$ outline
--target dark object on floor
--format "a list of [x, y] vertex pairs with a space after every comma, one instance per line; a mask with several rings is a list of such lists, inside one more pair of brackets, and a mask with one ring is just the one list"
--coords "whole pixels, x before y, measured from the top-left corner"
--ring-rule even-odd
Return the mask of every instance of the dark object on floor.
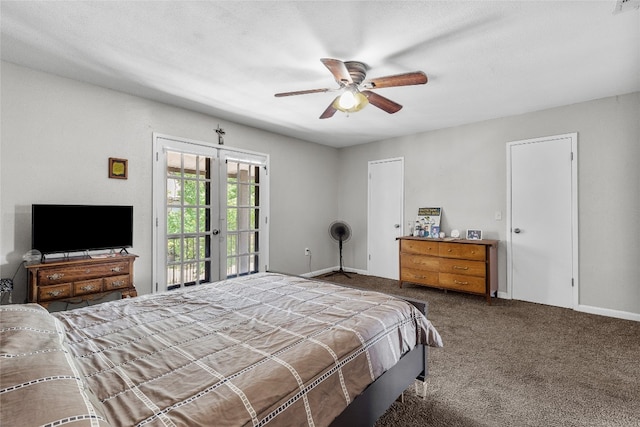
[[351, 228], [346, 222], [342, 221], [334, 221], [329, 228], [329, 233], [334, 240], [338, 241], [339, 245], [339, 264], [340, 262], [339, 270], [329, 274], [326, 277], [336, 274], [341, 274], [350, 279], [350, 277], [343, 269], [343, 258], [342, 254], [343, 242], [347, 242], [351, 236]]

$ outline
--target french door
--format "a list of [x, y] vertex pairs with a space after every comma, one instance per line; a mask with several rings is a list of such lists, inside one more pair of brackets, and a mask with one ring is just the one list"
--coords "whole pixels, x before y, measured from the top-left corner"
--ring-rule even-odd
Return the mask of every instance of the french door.
[[266, 270], [268, 263], [268, 233], [267, 220], [268, 204], [267, 155], [230, 149], [200, 142], [154, 134], [153, 204], [154, 208], [153, 270], [154, 292], [191, 286]]

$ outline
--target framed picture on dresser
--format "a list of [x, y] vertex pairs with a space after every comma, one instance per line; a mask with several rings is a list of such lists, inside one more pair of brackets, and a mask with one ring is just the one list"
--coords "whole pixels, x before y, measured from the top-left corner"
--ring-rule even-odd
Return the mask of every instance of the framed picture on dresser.
[[474, 229], [467, 229], [466, 234], [466, 239], [469, 240], [482, 240], [482, 230]]

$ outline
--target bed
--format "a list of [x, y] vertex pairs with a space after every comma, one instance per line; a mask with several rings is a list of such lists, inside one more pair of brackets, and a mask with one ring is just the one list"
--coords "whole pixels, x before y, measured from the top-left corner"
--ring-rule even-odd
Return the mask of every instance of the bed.
[[389, 295], [340, 286], [326, 282], [274, 273], [263, 273], [185, 289], [115, 301], [65, 312], [50, 313], [35, 303], [0, 306], [0, 425], [147, 426], [264, 426], [286, 426], [371, 425], [399, 395], [426, 371], [426, 346], [442, 346], [438, 332], [415, 305]]

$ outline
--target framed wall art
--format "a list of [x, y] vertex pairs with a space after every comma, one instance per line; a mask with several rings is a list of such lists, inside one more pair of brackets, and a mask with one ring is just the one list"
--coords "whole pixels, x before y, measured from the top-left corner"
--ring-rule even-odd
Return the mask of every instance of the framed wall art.
[[120, 179], [127, 179], [128, 175], [128, 160], [119, 158], [109, 158], [109, 178]]

